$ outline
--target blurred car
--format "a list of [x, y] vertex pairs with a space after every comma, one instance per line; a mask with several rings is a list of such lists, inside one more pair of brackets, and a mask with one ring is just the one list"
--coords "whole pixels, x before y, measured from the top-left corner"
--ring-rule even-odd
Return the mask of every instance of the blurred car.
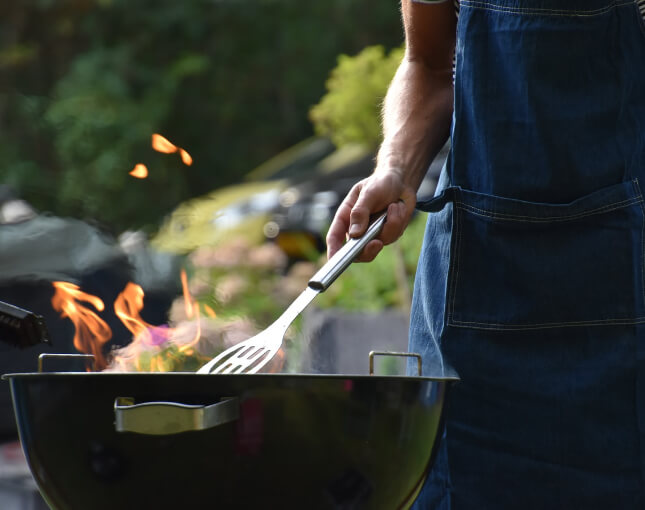
[[355, 145], [348, 145], [334, 151], [317, 163], [307, 177], [294, 182], [281, 192], [278, 198], [278, 204], [272, 211], [271, 219], [264, 225], [264, 233], [267, 238], [274, 240], [290, 258], [310, 258], [325, 250], [324, 237], [337, 208], [354, 184], [371, 173], [374, 167], [374, 153], [361, 146]]
[[[157, 250], [181, 254], [190, 252], [201, 246], [215, 245], [241, 235], [254, 244], [269, 240], [275, 242], [292, 260], [317, 258], [325, 249], [325, 235], [337, 208], [353, 185], [373, 171], [375, 154], [361, 145], [347, 145], [337, 149], [327, 138], [312, 137], [277, 155], [247, 174], [243, 183], [217, 189], [206, 195], [186, 202], [177, 207], [164, 223], [151, 243]], [[420, 196], [432, 195], [448, 149], [447, 144], [430, 167], [419, 191]]]
[[[278, 198], [279, 205], [274, 209], [271, 218], [264, 227], [266, 238], [273, 239], [291, 258], [311, 258], [311, 254], [319, 253], [325, 250], [325, 235], [336, 211], [343, 199], [357, 181], [369, 175], [373, 171], [375, 154], [362, 147], [349, 145], [338, 149], [317, 163], [308, 178], [292, 184], [282, 191]], [[432, 196], [436, 188], [437, 182], [449, 150], [448, 142], [442, 149], [431, 165], [418, 191], [419, 198]]]

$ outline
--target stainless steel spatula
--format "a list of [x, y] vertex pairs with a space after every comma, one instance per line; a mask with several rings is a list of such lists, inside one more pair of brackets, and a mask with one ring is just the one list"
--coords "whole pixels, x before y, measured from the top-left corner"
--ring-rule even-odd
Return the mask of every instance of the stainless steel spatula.
[[351, 239], [308, 281], [308, 286], [295, 300], [277, 320], [266, 329], [249, 339], [230, 347], [200, 368], [197, 373], [207, 374], [212, 373], [256, 373], [271, 360], [281, 347], [284, 335], [293, 321], [319, 293], [327, 289], [358, 255], [370, 240], [374, 239], [379, 233], [386, 219], [386, 214], [383, 214], [373, 222], [363, 236]]

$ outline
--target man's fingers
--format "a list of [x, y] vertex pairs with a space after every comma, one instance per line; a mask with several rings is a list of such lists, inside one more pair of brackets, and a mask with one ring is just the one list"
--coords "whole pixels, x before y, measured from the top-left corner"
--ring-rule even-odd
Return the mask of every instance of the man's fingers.
[[360, 183], [353, 187], [338, 208], [329, 229], [326, 237], [327, 251], [328, 259], [341, 248], [345, 242], [348, 231], [350, 227], [350, 216], [355, 203], [360, 193]]
[[410, 221], [416, 205], [416, 194], [405, 191], [399, 200], [390, 204], [387, 209], [387, 220], [379, 237], [386, 245], [394, 242], [400, 237]]
[[385, 210], [390, 201], [388, 198], [381, 193], [363, 193], [358, 196], [350, 214], [350, 225], [348, 231], [349, 237], [360, 237], [367, 229], [370, 223], [371, 215], [379, 213]]
[[329, 258], [341, 248], [346, 239], [346, 234], [349, 223], [349, 219], [345, 219], [345, 216], [349, 217], [349, 208], [346, 214], [341, 215], [341, 209], [338, 210], [326, 236], [327, 252]]
[[370, 213], [371, 211], [363, 205], [357, 203], [351, 211], [350, 218], [350, 223], [348, 233], [350, 237], [360, 237], [366, 230], [369, 224]]
[[368, 243], [364, 248], [360, 254], [356, 259], [356, 261], [361, 262], [370, 262], [375, 259], [378, 254], [383, 248], [383, 242], [378, 239], [374, 239]]

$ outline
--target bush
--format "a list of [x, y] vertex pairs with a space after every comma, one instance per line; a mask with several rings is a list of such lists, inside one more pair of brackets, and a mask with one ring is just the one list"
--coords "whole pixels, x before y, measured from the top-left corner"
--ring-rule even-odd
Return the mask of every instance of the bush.
[[380, 109], [388, 87], [403, 56], [403, 48], [395, 48], [387, 54], [381, 45], [367, 47], [354, 57], [339, 55], [337, 67], [333, 69], [326, 83], [327, 93], [310, 111], [310, 118], [317, 134], [329, 137], [339, 147], [352, 143], [358, 143], [373, 149], [377, 147], [381, 139]]

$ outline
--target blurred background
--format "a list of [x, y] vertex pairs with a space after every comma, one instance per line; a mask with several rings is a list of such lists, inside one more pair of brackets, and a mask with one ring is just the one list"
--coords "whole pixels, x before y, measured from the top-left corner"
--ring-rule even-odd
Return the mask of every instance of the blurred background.
[[[403, 33], [397, 4], [359, 0], [300, 2], [293, 0], [139, 0], [2, 0], [0, 10], [0, 300], [43, 317], [52, 343], [19, 348], [0, 339], [0, 373], [35, 371], [39, 353], [91, 352], [104, 358], [92, 368], [150, 371], [194, 370], [214, 354], [268, 326], [306, 286], [309, 278], [325, 260], [324, 236], [338, 204], [356, 181], [370, 174], [379, 140], [379, 109], [387, 87], [402, 56]], [[278, 371], [365, 373], [368, 351], [375, 349], [406, 350], [410, 291], [425, 221], [420, 213], [400, 241], [386, 249], [373, 264], [354, 265], [302, 315], [290, 332]], [[0, 383], [0, 443], [14, 445], [16, 434], [7, 383]], [[431, 195], [446, 151], [432, 165], [419, 194]], [[138, 324], [122, 320], [113, 304], [121, 299]], [[49, 362], [52, 370], [72, 370], [76, 361]], [[72, 317], [66, 302], [82, 308], [84, 317]], [[378, 369], [385, 374], [398, 370], [389, 360]], [[132, 285], [140, 289], [123, 298]], [[57, 281], [74, 287], [55, 287]]]

